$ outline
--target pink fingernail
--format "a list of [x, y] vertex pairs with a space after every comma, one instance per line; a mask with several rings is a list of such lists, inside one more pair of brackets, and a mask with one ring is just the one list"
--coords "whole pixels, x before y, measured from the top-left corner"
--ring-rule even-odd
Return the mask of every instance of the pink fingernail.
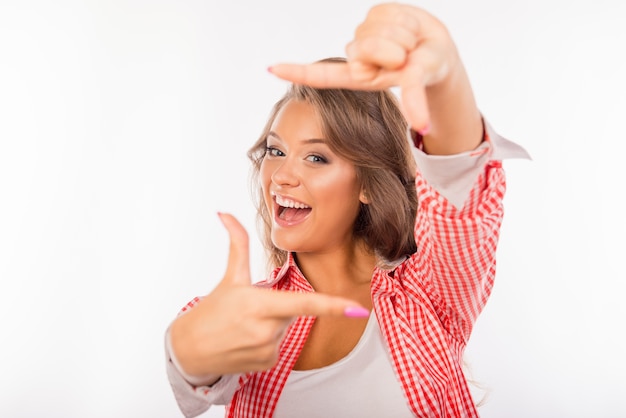
[[430, 131], [430, 124], [427, 124], [425, 127], [418, 131], [418, 132], [422, 137], [428, 135], [428, 134]]
[[355, 318], [363, 318], [368, 317], [370, 313], [369, 310], [362, 307], [348, 307], [344, 309], [344, 314], [346, 317]]
[[272, 66], [268, 66], [267, 69], [268, 72], [272, 73], [273, 69], [273, 68]]

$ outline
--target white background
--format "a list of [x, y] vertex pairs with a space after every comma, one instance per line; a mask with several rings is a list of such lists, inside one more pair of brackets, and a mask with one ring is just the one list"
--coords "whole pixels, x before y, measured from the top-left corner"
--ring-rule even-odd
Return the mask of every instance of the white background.
[[[1, 1], [0, 16], [0, 417], [180, 417], [164, 371], [163, 332], [186, 301], [212, 289], [224, 271], [227, 240], [215, 212], [234, 212], [254, 236], [255, 218], [249, 192], [246, 150], [259, 135], [271, 106], [287, 86], [268, 74], [265, 67], [279, 61], [307, 62], [340, 54], [373, 1], [349, 0], [216, 2], [212, 0]], [[500, 133], [526, 147], [535, 160], [506, 162], [509, 185], [500, 249], [498, 277], [491, 301], [478, 322], [466, 354], [476, 379], [490, 390], [482, 417], [626, 417], [624, 271], [626, 223], [622, 204], [625, 178], [623, 151], [626, 106], [624, 5], [615, 0], [569, 1], [426, 0], [418, 3], [447, 22], [468, 68], [481, 109]], [[264, 274], [259, 241], [252, 239], [253, 267], [258, 280]], [[222, 409], [216, 407], [205, 416], [220, 417]]]

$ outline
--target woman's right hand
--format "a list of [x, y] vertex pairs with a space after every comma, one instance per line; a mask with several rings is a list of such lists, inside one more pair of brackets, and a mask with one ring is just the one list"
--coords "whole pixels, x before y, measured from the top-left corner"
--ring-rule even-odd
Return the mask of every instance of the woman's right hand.
[[268, 370], [276, 364], [282, 339], [292, 321], [299, 316], [344, 316], [361, 317], [369, 315], [368, 311], [356, 302], [347, 299], [315, 293], [300, 293], [270, 290], [252, 286], [250, 272], [248, 235], [245, 229], [231, 214], [220, 214], [220, 219], [230, 235], [229, 257], [226, 272], [218, 286], [191, 309], [177, 317], [170, 327], [171, 347], [179, 365], [184, 373], [191, 376], [215, 376], [204, 383], [209, 384], [223, 374]]

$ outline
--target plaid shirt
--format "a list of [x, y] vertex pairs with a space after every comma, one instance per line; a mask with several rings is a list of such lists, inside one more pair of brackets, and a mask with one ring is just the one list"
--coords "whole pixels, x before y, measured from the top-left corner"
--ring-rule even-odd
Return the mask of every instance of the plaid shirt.
[[[372, 276], [371, 291], [374, 310], [391, 357], [393, 367], [407, 400], [409, 407], [417, 417], [479, 417], [463, 372], [463, 353], [473, 327], [491, 292], [495, 275], [495, 255], [503, 213], [503, 199], [505, 192], [505, 176], [498, 156], [528, 158], [526, 152], [518, 146], [496, 135], [487, 124], [487, 141], [475, 151], [465, 155], [466, 169], [473, 179], [456, 205], [431, 184], [445, 181], [445, 176], [426, 179], [418, 171], [416, 181], [419, 205], [414, 228], [418, 251], [391, 270], [376, 268]], [[315, 317], [300, 317], [291, 325], [281, 346], [279, 362], [268, 371], [229, 376], [230, 381], [218, 382], [228, 394], [220, 398], [213, 393], [217, 388], [192, 388], [197, 396], [204, 396], [211, 404], [217, 399], [225, 400], [227, 416], [241, 418], [271, 418], [282, 389], [303, 347]], [[284, 266], [273, 271], [269, 279], [259, 285], [276, 289], [300, 292], [314, 291], [290, 255]], [[503, 145], [500, 153], [496, 153], [489, 137], [494, 137]], [[209, 406], [187, 408], [188, 416], [193, 416]], [[182, 409], [180, 389], [173, 388]], [[458, 155], [447, 160], [459, 166]], [[427, 158], [417, 149], [415, 159]], [[444, 165], [447, 157], [440, 157]]]

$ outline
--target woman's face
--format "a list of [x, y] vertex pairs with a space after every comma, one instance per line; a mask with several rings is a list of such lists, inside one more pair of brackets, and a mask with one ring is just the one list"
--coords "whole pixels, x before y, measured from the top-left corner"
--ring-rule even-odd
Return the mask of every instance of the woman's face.
[[261, 178], [264, 198], [271, 218], [271, 239], [275, 246], [283, 250], [297, 252], [327, 252], [352, 244], [353, 225], [359, 211], [361, 192], [354, 165], [331, 151], [322, 134], [321, 121], [312, 105], [305, 102], [289, 100], [279, 112], [272, 125], [267, 138], [267, 150], [261, 165]]

